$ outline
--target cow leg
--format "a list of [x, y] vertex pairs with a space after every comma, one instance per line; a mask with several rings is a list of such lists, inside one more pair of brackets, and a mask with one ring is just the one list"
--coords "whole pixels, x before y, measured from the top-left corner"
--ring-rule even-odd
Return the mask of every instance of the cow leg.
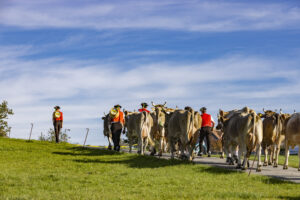
[[265, 154], [263, 166], [267, 166], [268, 164], [268, 159], [267, 161], [268, 157], [268, 149], [265, 145], [264, 150], [264, 152]]
[[162, 153], [164, 144], [162, 143], [164, 143], [163, 138], [164, 137], [160, 137], [159, 151], [158, 156], [162, 156]]
[[173, 138], [170, 138], [169, 140], [170, 144], [171, 158], [172, 159], [174, 159], [175, 146], [174, 142], [175, 143]]
[[275, 154], [274, 167], [278, 167], [278, 159], [280, 151], [281, 144], [282, 142], [282, 138], [280, 137], [276, 145]]
[[274, 147], [273, 144], [270, 148], [270, 154], [268, 162], [268, 165], [272, 165], [273, 161], [274, 151]]
[[144, 155], [143, 148], [143, 140], [141, 132], [139, 135], [139, 150], [141, 155]]
[[256, 170], [257, 172], [261, 172], [261, 145], [259, 144], [257, 144], [256, 153], [258, 158], [257, 165], [257, 169]]
[[143, 139], [144, 141], [143, 152], [145, 152], [148, 145], [149, 140], [147, 139], [149, 138], [145, 138]]
[[289, 147], [287, 139], [286, 138], [285, 145], [285, 160], [284, 164], [283, 169], [288, 169], [288, 163], [289, 151]]
[[240, 148], [238, 154], [238, 160], [239, 158], [238, 163], [236, 168], [238, 169], [241, 169], [242, 167], [241, 160], [243, 151], [242, 150], [244, 149]]
[[108, 146], [108, 150], [112, 150], [112, 142], [113, 144], [112, 137], [110, 136], [108, 136], [108, 141], [109, 145]]

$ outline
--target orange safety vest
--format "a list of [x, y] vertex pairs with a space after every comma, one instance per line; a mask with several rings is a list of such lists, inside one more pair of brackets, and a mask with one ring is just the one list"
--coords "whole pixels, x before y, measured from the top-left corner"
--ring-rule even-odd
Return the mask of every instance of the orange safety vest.
[[110, 121], [113, 122], [119, 122], [123, 124], [125, 123], [124, 116], [123, 112], [119, 111], [119, 115], [116, 115], [118, 116], [114, 118]]

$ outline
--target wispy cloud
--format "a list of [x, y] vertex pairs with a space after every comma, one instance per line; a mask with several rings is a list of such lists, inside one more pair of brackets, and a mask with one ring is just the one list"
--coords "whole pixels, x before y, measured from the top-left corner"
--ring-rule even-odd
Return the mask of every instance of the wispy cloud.
[[[58, 104], [62, 106], [66, 118], [65, 126], [72, 129], [75, 136], [72, 142], [78, 142], [85, 127], [93, 128], [95, 134], [101, 135], [101, 123], [100, 116], [116, 103], [121, 103], [125, 108], [130, 110], [137, 109], [141, 101], [149, 101], [163, 102], [167, 100], [170, 107], [190, 105], [197, 109], [203, 105], [209, 106], [210, 111], [215, 112], [221, 107], [230, 108], [235, 108], [247, 105], [256, 108], [264, 107], [272, 102], [272, 106], [281, 106], [282, 102], [290, 101], [300, 95], [299, 87], [300, 83], [298, 78], [300, 74], [296, 60], [291, 61], [257, 56], [233, 55], [205, 61], [189, 62], [184, 61], [178, 62], [157, 62], [139, 63], [130, 68], [122, 69], [122, 63], [114, 62], [104, 64], [101, 60], [78, 60], [58, 57], [43, 59], [24, 59], [23, 57], [31, 53], [32, 47], [23, 46], [19, 51], [14, 51], [15, 47], [0, 48], [0, 57], [10, 55], [4, 59], [0, 60], [0, 68], [1, 72], [0, 79], [1, 90], [0, 99], [6, 99], [15, 112], [11, 122], [15, 136], [21, 137], [28, 136], [25, 128], [31, 122], [35, 123], [37, 136], [51, 127], [51, 113], [54, 105]], [[299, 108], [300, 104], [294, 104], [292, 109]]]
[[287, 2], [278, 3], [229, 1], [156, 1], [149, 2], [132, 0], [130, 1], [104, 1], [100, 2], [92, 1], [88, 1], [83, 4], [78, 1], [42, 1], [42, 2], [30, 0], [31, 1], [13, 1], [3, 4], [0, 16], [0, 24], [19, 27], [28, 28], [87, 28], [99, 30], [108, 29], [165, 29], [191, 31], [212, 32], [221, 32], [251, 30], [294, 29], [298, 29], [300, 21], [300, 12], [299, 7]]

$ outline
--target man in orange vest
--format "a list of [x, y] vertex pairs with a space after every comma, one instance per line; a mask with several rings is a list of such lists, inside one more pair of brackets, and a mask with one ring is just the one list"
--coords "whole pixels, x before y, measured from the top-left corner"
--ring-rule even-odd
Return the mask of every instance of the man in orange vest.
[[143, 112], [144, 111], [148, 113], [151, 113], [149, 112], [151, 111], [147, 110], [148, 104], [146, 103], [141, 103], [142, 108], [138, 110], [140, 111], [138, 112]]
[[124, 115], [122, 111], [120, 110], [121, 106], [118, 104], [114, 106], [114, 110], [117, 111], [117, 112], [115, 116], [111, 118], [111, 126], [112, 138], [114, 145], [114, 150], [116, 151], [120, 151], [120, 139], [122, 130], [124, 126], [125, 121], [124, 119]]
[[58, 106], [56, 106], [54, 107], [55, 111], [54, 110], [53, 115], [52, 119], [54, 127], [55, 133], [56, 143], [59, 143], [59, 137], [60, 131], [63, 126], [63, 114], [60, 110], [60, 107]]
[[206, 111], [207, 109], [204, 107], [203, 106], [200, 110], [202, 114], [201, 116], [202, 118], [202, 124], [200, 132], [199, 147], [200, 149], [198, 153], [198, 156], [202, 156], [203, 154], [203, 142], [205, 137], [207, 143], [207, 147], [208, 157], [212, 156], [211, 155], [210, 149], [210, 145], [209, 134], [211, 133], [212, 129], [213, 128], [215, 124], [213, 120], [212, 119], [211, 115], [207, 114]]

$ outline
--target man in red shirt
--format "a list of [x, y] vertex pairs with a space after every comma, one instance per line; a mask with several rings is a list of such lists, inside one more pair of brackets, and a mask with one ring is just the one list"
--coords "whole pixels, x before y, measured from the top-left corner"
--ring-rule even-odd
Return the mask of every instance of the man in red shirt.
[[120, 139], [122, 130], [124, 126], [125, 121], [124, 118], [124, 113], [120, 110], [121, 106], [118, 104], [116, 105], [115, 105], [113, 110], [117, 112], [116, 113], [115, 116], [111, 116], [111, 126], [112, 138], [114, 145], [114, 150], [116, 151], [120, 151]]
[[54, 110], [53, 115], [52, 119], [54, 127], [55, 133], [56, 143], [59, 143], [59, 137], [60, 131], [63, 126], [63, 114], [60, 110], [60, 107], [58, 106], [56, 106], [54, 107], [55, 111]]
[[206, 111], [207, 109], [204, 107], [203, 106], [200, 110], [202, 114], [201, 116], [202, 118], [202, 124], [200, 132], [199, 146], [200, 150], [198, 154], [198, 156], [202, 156], [203, 154], [203, 142], [205, 137], [207, 143], [207, 147], [208, 157], [212, 156], [211, 155], [210, 149], [210, 145], [209, 134], [210, 134], [212, 129], [214, 126], [215, 125], [213, 120], [212, 119], [211, 115], [207, 114]]
[[147, 110], [148, 104], [146, 103], [141, 103], [142, 108], [138, 110], [140, 111], [138, 112], [143, 112], [144, 111], [148, 113], [151, 113], [149, 112], [151, 111]]

